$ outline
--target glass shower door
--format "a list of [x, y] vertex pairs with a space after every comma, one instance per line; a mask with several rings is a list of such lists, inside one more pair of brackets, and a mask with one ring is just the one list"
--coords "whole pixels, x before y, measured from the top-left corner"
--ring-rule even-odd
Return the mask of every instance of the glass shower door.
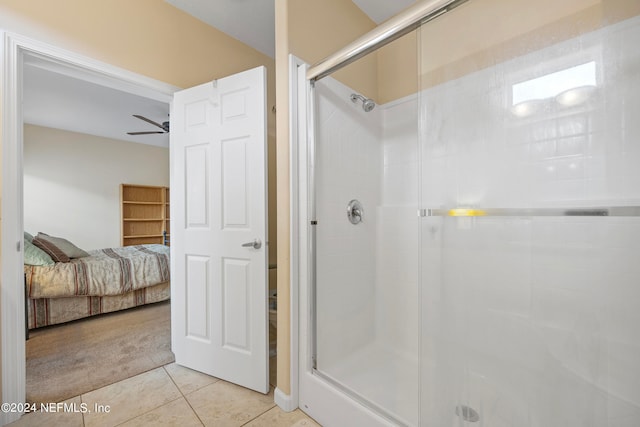
[[469, 1], [421, 28], [420, 146], [421, 150], [421, 426], [557, 427], [635, 426], [640, 418], [640, 313], [635, 304], [640, 300], [640, 263], [636, 262], [640, 251], [640, 106], [640, 7], [634, 2], [599, 1], [541, 2]]

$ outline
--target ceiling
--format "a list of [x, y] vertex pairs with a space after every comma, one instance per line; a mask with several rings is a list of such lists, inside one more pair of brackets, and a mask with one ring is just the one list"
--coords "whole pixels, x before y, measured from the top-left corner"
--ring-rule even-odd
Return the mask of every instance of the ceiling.
[[356, 5], [376, 23], [379, 24], [415, 3], [418, 0], [395, 0], [391, 1], [387, 0], [352, 0]]
[[160, 124], [169, 119], [169, 104], [118, 90], [45, 68], [27, 61], [23, 68], [24, 83], [23, 100], [23, 119], [25, 123], [114, 139], [147, 144], [165, 147], [169, 147], [169, 134], [161, 134], [130, 136], [126, 133], [130, 131], [162, 131], [152, 125], [132, 116], [134, 114], [142, 115]]
[[[139, 114], [159, 123], [168, 120], [169, 104], [142, 96], [134, 95], [57, 70], [37, 61], [26, 61], [24, 67], [24, 91], [23, 110], [25, 123], [99, 136], [107, 138], [141, 143], [165, 147], [169, 146], [169, 134], [129, 136], [128, 131], [148, 131], [159, 130], [152, 125], [133, 117], [132, 114]], [[274, 0], [164, 0], [265, 54], [273, 58], [275, 54], [274, 27]], [[380, 23], [414, 3], [416, 0], [351, 0], [376, 23]]]
[[[165, 1], [244, 43], [273, 58], [275, 57], [275, 25], [274, 0], [165, 0]], [[417, 1], [415, 0], [352, 0], [357, 6], [375, 22], [379, 24]]]

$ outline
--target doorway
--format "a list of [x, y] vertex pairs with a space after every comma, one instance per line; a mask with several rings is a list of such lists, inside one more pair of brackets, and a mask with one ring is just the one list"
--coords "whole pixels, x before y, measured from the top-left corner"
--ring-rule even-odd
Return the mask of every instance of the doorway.
[[[155, 187], [134, 187], [146, 196], [157, 196], [163, 186], [169, 186], [169, 163], [168, 134], [127, 135], [131, 131], [141, 131], [152, 127], [135, 118], [133, 113], [161, 121], [168, 117], [170, 105], [89, 82], [50, 69], [50, 63], [26, 55], [23, 64], [23, 183], [25, 244], [24, 259], [28, 293], [27, 309], [30, 332], [26, 347], [26, 398], [28, 402], [57, 402], [171, 362], [175, 359], [170, 351], [170, 316], [168, 302], [163, 310], [146, 307], [123, 313], [123, 309], [169, 299], [169, 285], [141, 290], [135, 299], [128, 293], [102, 297], [81, 296], [71, 288], [72, 297], [47, 298], [44, 293], [57, 283], [46, 279], [51, 272], [82, 271], [107, 249], [146, 242], [140, 238], [124, 240], [124, 234], [157, 233], [145, 243], [162, 243], [160, 212], [169, 209], [163, 206], [129, 204], [121, 206], [121, 201], [130, 197], [130, 188], [120, 190], [123, 183], [149, 184]], [[43, 261], [34, 253], [37, 249], [27, 241], [41, 232], [66, 239], [93, 256], [62, 264], [39, 266]], [[131, 209], [144, 209], [145, 214], [152, 207], [153, 222], [123, 221], [121, 217], [129, 217]], [[169, 248], [155, 248], [168, 260]], [[111, 369], [115, 361], [121, 367], [115, 371]], [[116, 322], [106, 327], [107, 319]], [[117, 314], [102, 316], [115, 310]]]
[[[2, 34], [5, 48], [4, 55], [5, 72], [3, 76], [2, 119], [2, 209], [0, 226], [2, 254], [1, 265], [1, 283], [2, 299], [0, 303], [2, 344], [2, 395], [5, 402], [23, 402], [25, 398], [25, 351], [24, 330], [25, 329], [23, 275], [22, 234], [24, 228], [23, 195], [23, 114], [22, 110], [23, 90], [23, 65], [26, 58], [35, 58], [48, 64], [53, 69], [79, 79], [169, 104], [172, 96], [177, 88], [167, 84], [18, 35], [6, 32]], [[8, 423], [18, 418], [19, 414], [2, 413], [0, 424]]]

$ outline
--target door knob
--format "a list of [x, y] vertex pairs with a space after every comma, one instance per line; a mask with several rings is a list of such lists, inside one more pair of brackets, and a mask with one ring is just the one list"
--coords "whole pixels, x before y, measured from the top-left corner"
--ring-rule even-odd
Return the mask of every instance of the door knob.
[[262, 243], [260, 239], [254, 239], [254, 241], [245, 243], [240, 246], [245, 247], [253, 247], [254, 249], [258, 249], [261, 247]]

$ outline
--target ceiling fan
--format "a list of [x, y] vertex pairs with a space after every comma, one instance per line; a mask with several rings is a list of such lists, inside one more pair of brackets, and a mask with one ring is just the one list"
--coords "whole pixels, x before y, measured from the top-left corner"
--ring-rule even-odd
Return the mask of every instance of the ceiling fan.
[[163, 130], [161, 131], [149, 131], [131, 132], [127, 132], [127, 134], [132, 135], [158, 134], [169, 133], [169, 121], [165, 121], [161, 124], [158, 123], [143, 116], [134, 114], [133, 116], [139, 119], [147, 122]]

